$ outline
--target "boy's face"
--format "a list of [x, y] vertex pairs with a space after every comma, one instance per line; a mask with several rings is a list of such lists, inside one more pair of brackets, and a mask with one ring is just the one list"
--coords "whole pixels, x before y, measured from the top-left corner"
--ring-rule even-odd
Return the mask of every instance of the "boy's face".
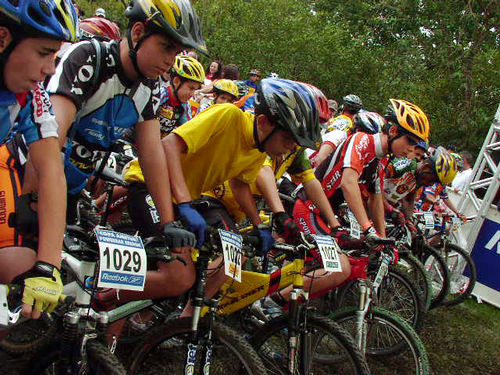
[[179, 101], [183, 103], [187, 103], [190, 98], [194, 96], [195, 91], [200, 89], [202, 85], [198, 82], [193, 81], [189, 80], [185, 81], [181, 84], [181, 81], [179, 77], [175, 77], [174, 80], [174, 86], [175, 84], [177, 88], [180, 83], [180, 86], [177, 91], [177, 94]]
[[233, 96], [230, 95], [230, 94], [224, 93], [220, 93], [215, 100], [215, 104], [232, 103], [233, 101]]
[[138, 50], [137, 58], [140, 69], [146, 77], [155, 79], [170, 70], [174, 63], [176, 55], [183, 50], [183, 46], [179, 44], [171, 42], [170, 39], [163, 35], [159, 34], [153, 34], [145, 39]]
[[6, 85], [9, 90], [15, 93], [21, 93], [28, 90], [32, 90], [36, 88], [39, 82], [44, 80], [48, 76], [54, 74], [55, 70], [55, 62], [54, 64], [55, 55], [61, 46], [61, 42], [52, 39], [44, 38], [25, 38], [17, 45], [9, 56], [4, 68], [4, 80]]
[[270, 157], [278, 157], [286, 154], [294, 150], [298, 146], [290, 131], [280, 129], [275, 131], [274, 132], [275, 126], [265, 115], [259, 115], [258, 117], [259, 137], [260, 141], [263, 141], [274, 131], [272, 135], [266, 142], [264, 146], [264, 150]]

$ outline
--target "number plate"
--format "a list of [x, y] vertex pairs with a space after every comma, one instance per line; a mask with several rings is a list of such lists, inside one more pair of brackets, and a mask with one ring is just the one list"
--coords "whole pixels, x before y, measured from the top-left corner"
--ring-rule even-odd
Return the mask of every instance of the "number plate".
[[452, 228], [451, 226], [452, 231], [457, 231], [461, 223], [461, 219], [457, 217], [452, 217]]
[[314, 238], [318, 246], [318, 249], [321, 255], [322, 260], [324, 269], [329, 272], [342, 272], [341, 264], [339, 258], [338, 252], [340, 249], [337, 243], [332, 237], [324, 235], [314, 235]]
[[361, 227], [358, 222], [356, 218], [353, 213], [352, 213], [349, 209], [348, 214], [350, 225], [350, 234], [353, 238], [358, 239], [360, 239], [361, 235]]
[[390, 257], [386, 255], [383, 255], [380, 266], [374, 281], [373, 284], [373, 289], [376, 290], [382, 282], [383, 278], [387, 275], [389, 267], [390, 261]]
[[7, 286], [5, 285], [0, 285], [0, 326], [8, 326], [9, 320], [9, 313], [7, 301]]
[[430, 212], [426, 212], [425, 214], [424, 212], [425, 228], [428, 229], [434, 229], [434, 217], [432, 213]]
[[241, 235], [232, 232], [219, 229], [219, 233], [222, 245], [223, 251], [224, 260], [225, 268], [225, 274], [239, 282], [241, 282], [242, 254], [242, 239]]
[[147, 258], [143, 243], [139, 237], [102, 229], [96, 229], [96, 233], [100, 252], [100, 264], [98, 280], [98, 287], [112, 288], [126, 290], [143, 291], [146, 277], [147, 267]]

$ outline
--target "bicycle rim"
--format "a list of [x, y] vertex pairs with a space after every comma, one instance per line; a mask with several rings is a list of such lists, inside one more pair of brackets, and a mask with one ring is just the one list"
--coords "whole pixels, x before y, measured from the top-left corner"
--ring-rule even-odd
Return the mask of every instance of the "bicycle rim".
[[[444, 254], [444, 258], [448, 267], [451, 276], [450, 286], [450, 290], [444, 301], [442, 303], [443, 306], [453, 306], [459, 304], [472, 294], [477, 278], [477, 273], [474, 261], [464, 249], [452, 244], [447, 244], [443, 250]], [[469, 277], [463, 275], [460, 271], [464, 265], [465, 265], [469, 272]]]
[[[429, 374], [430, 372], [428, 357], [422, 342], [413, 328], [398, 316], [383, 309], [374, 308], [365, 316], [366, 330], [366, 358], [369, 366], [373, 373], [380, 374]], [[333, 313], [331, 317], [349, 332], [355, 335], [356, 311], [355, 307]]]
[[429, 308], [432, 300], [432, 290], [431, 281], [426, 272], [425, 267], [413, 254], [407, 253], [399, 259], [398, 263], [396, 268], [400, 270], [413, 281], [418, 288], [421, 295], [421, 298], [424, 302], [426, 312]]
[[[178, 318], [149, 330], [131, 356], [132, 360], [129, 367], [130, 374], [154, 374], [158, 373], [179, 374], [185, 373], [186, 362], [188, 355], [194, 356], [195, 350], [191, 345], [188, 349], [189, 338], [191, 334], [191, 318]], [[211, 333], [213, 345], [210, 366], [210, 374], [248, 374], [259, 375], [266, 374], [265, 368], [257, 354], [248, 342], [243, 339], [241, 335], [219, 322], [214, 322], [213, 329]], [[203, 355], [206, 349], [205, 343], [208, 335], [206, 319], [202, 319], [199, 324], [199, 333], [203, 339], [196, 349], [196, 359], [193, 364], [192, 373], [204, 373], [203, 364]]]
[[[295, 362], [297, 368], [308, 367], [306, 374], [370, 374], [369, 369], [363, 356], [347, 333], [332, 321], [325, 317], [308, 314], [307, 323], [301, 322], [297, 345], [297, 355]], [[287, 368], [288, 362], [288, 319], [287, 316], [274, 319], [259, 329], [251, 339], [252, 343], [264, 362], [269, 374], [290, 374]], [[307, 334], [307, 351], [303, 346], [306, 341]]]

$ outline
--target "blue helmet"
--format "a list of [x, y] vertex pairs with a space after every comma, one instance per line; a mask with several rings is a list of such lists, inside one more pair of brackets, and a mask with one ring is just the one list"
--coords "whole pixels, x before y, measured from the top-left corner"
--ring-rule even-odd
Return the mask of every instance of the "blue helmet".
[[320, 131], [318, 110], [316, 106], [315, 98], [306, 84], [294, 81], [283, 79], [269, 79], [267, 78], [262, 80], [255, 97], [255, 114], [265, 114], [278, 128], [289, 131], [292, 135], [295, 141], [301, 146], [316, 149], [320, 138]]
[[371, 112], [367, 111], [361, 109], [354, 117], [354, 124], [358, 129], [358, 130], [363, 132], [372, 134], [381, 133], [386, 123], [385, 119], [379, 114], [375, 112]]
[[73, 42], [77, 40], [77, 15], [71, 0], [2, 0], [0, 3], [0, 12], [12, 20], [12, 23], [19, 26], [24, 31], [30, 35], [51, 38], [64, 41]]

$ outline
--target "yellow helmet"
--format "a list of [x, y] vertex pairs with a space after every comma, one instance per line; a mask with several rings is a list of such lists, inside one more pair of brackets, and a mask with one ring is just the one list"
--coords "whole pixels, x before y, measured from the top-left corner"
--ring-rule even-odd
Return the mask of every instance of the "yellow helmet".
[[205, 79], [205, 72], [203, 67], [199, 61], [189, 56], [181, 55], [177, 55], [175, 59], [174, 66], [172, 67], [172, 71], [174, 74], [189, 80], [195, 81], [203, 84]]
[[434, 166], [434, 169], [442, 185], [450, 185], [454, 179], [458, 171], [458, 167], [456, 159], [443, 147], [439, 146], [434, 152], [430, 158], [431, 162]]
[[232, 95], [236, 100], [239, 96], [238, 87], [235, 83], [234, 81], [227, 79], [221, 79], [214, 82], [214, 91], [218, 91], [224, 93], [225, 93]]
[[421, 108], [414, 104], [405, 100], [395, 99], [390, 99], [390, 103], [388, 113], [385, 118], [389, 121], [397, 123], [403, 128], [410, 133], [417, 136], [417, 137], [426, 142], [428, 141], [430, 129], [430, 126], [428, 118]]

